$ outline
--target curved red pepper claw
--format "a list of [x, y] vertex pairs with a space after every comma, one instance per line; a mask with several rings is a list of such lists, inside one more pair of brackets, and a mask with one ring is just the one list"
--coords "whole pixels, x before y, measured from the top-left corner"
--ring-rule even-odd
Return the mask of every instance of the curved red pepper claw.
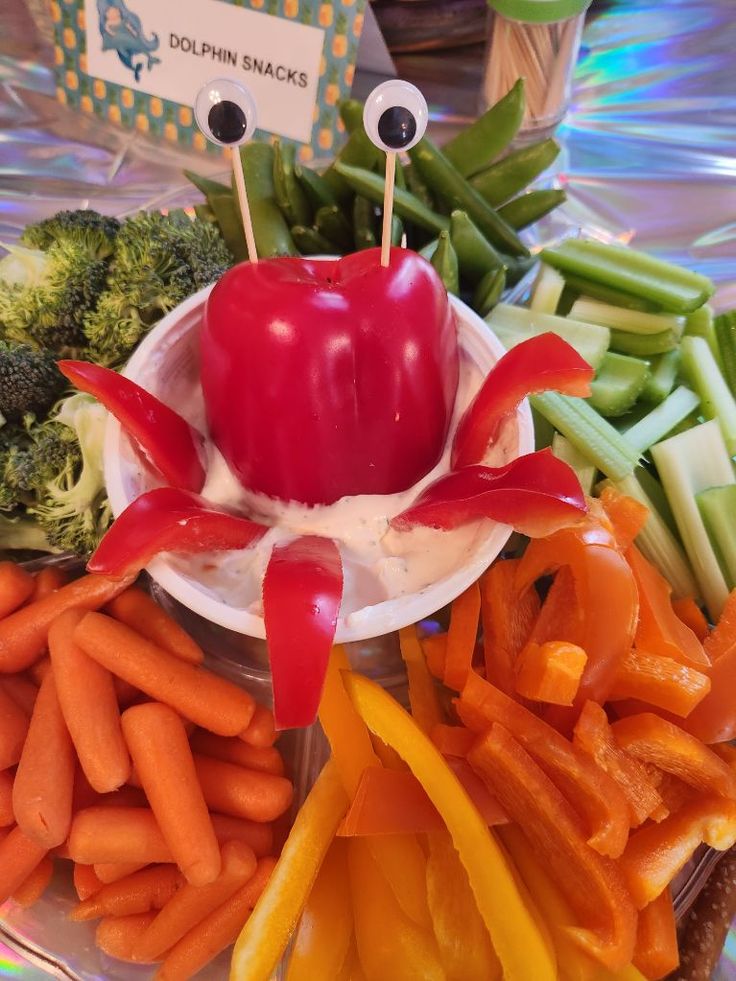
[[60, 370], [78, 389], [93, 396], [107, 408], [136, 443], [140, 446], [149, 462], [171, 486], [197, 492], [201, 490], [205, 481], [205, 470], [202, 462], [204, 437], [176, 412], [128, 378], [108, 368], [82, 361], [61, 360], [57, 363]]
[[419, 525], [448, 530], [473, 520], [488, 518], [510, 525], [516, 530], [531, 537], [545, 536], [581, 518], [587, 511], [584, 495], [577, 476], [567, 464], [559, 460], [548, 449], [519, 457], [502, 468], [491, 468], [478, 465], [451, 472], [428, 486], [410, 508], [396, 516], [391, 523], [393, 529], [404, 530]]
[[165, 487], [152, 490], [139, 496], [119, 516], [105, 535], [88, 563], [88, 571], [121, 577], [140, 571], [160, 552], [171, 551], [194, 553], [246, 548], [264, 535], [268, 528], [243, 517], [227, 513], [198, 495], [181, 489]]
[[276, 729], [285, 729], [310, 725], [316, 718], [330, 652], [334, 637], [343, 588], [343, 573], [339, 549], [333, 540], [314, 536], [302, 536], [286, 544], [275, 545], [266, 570], [263, 586], [263, 601], [266, 631], [273, 686]]
[[455, 434], [452, 449], [452, 470], [480, 463], [488, 447], [497, 437], [502, 423], [528, 395], [553, 390], [569, 395], [584, 397], [590, 395], [590, 384], [595, 370], [563, 339], [552, 333], [546, 333], [522, 342], [507, 352], [492, 368], [479, 391], [462, 416]]

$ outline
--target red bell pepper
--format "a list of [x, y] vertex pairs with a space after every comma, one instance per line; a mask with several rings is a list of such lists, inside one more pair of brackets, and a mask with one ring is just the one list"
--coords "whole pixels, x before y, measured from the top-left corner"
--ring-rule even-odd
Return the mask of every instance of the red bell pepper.
[[553, 333], [546, 333], [521, 343], [506, 353], [492, 368], [479, 391], [462, 417], [455, 434], [452, 451], [452, 468], [457, 469], [481, 462], [489, 445], [496, 439], [504, 421], [515, 412], [522, 400], [532, 394], [554, 389], [568, 395], [584, 397], [590, 395], [590, 384], [595, 370], [565, 341]]
[[332, 539], [313, 536], [301, 536], [286, 544], [274, 546], [266, 571], [263, 584], [263, 606], [274, 696], [274, 713], [277, 730], [310, 725], [316, 718], [337, 622], [343, 587], [342, 563], [338, 547]]
[[268, 528], [246, 518], [225, 512], [198, 495], [181, 489], [161, 487], [140, 495], [117, 518], [90, 559], [87, 567], [90, 572], [122, 577], [139, 572], [160, 552], [172, 552], [196, 553], [247, 548], [267, 532]]
[[205, 480], [205, 470], [203, 465], [204, 437], [176, 412], [128, 378], [108, 368], [82, 361], [60, 360], [58, 364], [59, 369], [78, 389], [93, 396], [111, 412], [126, 432], [141, 448], [149, 464], [161, 474], [170, 486], [197, 493], [202, 490]]
[[479, 465], [452, 471], [429, 485], [409, 508], [392, 519], [391, 526], [399, 530], [406, 530], [418, 525], [449, 530], [471, 521], [488, 518], [510, 525], [516, 530], [531, 537], [546, 535], [581, 518], [586, 510], [585, 498], [576, 475], [567, 464], [553, 456], [549, 449], [522, 456], [499, 468], [491, 468]]

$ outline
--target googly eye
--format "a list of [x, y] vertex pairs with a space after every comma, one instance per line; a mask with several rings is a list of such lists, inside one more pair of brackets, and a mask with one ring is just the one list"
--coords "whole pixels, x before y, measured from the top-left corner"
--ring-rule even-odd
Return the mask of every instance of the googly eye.
[[246, 142], [252, 137], [256, 128], [257, 116], [255, 100], [249, 90], [243, 85], [230, 79], [218, 78], [210, 81], [203, 86], [197, 95], [194, 107], [197, 124], [207, 139], [221, 146], [237, 146]]
[[367, 98], [364, 108], [363, 119], [365, 129], [372, 142], [381, 149], [387, 151], [395, 151], [408, 150], [419, 142], [426, 130], [428, 119], [428, 110], [426, 101], [420, 90], [407, 81], [398, 79], [387, 81], [376, 87]]

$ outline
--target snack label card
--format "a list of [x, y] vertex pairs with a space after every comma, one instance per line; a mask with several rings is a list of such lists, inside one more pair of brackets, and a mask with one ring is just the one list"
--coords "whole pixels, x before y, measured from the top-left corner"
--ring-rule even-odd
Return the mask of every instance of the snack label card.
[[193, 120], [192, 106], [200, 88], [214, 77], [228, 77], [248, 84], [257, 102], [260, 134], [273, 134], [299, 143], [301, 160], [331, 154], [341, 128], [336, 104], [350, 93], [366, 0], [155, 0], [74, 0], [70, 2], [51, 2], [52, 16], [56, 23], [56, 57], [60, 100], [128, 126], [202, 149], [210, 148]]

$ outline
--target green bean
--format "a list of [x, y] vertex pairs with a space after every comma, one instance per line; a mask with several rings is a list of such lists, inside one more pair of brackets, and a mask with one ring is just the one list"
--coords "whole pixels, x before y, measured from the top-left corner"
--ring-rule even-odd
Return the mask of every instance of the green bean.
[[297, 252], [284, 217], [276, 202], [273, 176], [274, 162], [274, 151], [272, 145], [253, 141], [241, 147], [241, 157], [258, 256], [262, 258], [285, 255], [296, 255]]
[[330, 185], [319, 173], [308, 167], [296, 164], [294, 170], [295, 175], [302, 187], [314, 212], [323, 206], [337, 204], [337, 199]]
[[472, 178], [470, 183], [492, 207], [496, 207], [509, 200], [524, 189], [551, 165], [559, 153], [559, 145], [551, 138], [521, 148], [511, 153]]
[[349, 223], [338, 205], [320, 207], [315, 216], [314, 225], [316, 231], [330, 241], [334, 242], [340, 252], [349, 252], [353, 246], [353, 237], [351, 228]]
[[524, 80], [520, 78], [505, 96], [489, 109], [477, 120], [444, 145], [443, 150], [446, 157], [460, 173], [464, 177], [471, 176], [486, 166], [506, 148], [513, 138], [521, 125], [525, 107]]
[[464, 210], [490, 242], [512, 255], [529, 255], [528, 251], [509, 224], [495, 212], [470, 184], [466, 181], [439, 149], [425, 137], [409, 151], [410, 158], [432, 191], [445, 200], [445, 202], [455, 208]]
[[363, 123], [363, 103], [354, 99], [345, 99], [340, 102], [338, 108], [340, 117], [345, 126], [348, 133], [350, 134], [357, 129], [362, 127]]
[[375, 231], [375, 207], [371, 201], [360, 195], [356, 195], [353, 204], [353, 225], [354, 247], [358, 250], [375, 247], [377, 243]]
[[312, 211], [304, 191], [294, 175], [295, 153], [295, 146], [289, 143], [283, 144], [277, 139], [274, 143], [274, 170], [273, 174], [275, 198], [289, 225], [307, 225], [312, 217]]
[[450, 238], [457, 255], [462, 278], [472, 285], [476, 284], [490, 271], [494, 271], [503, 267], [503, 261], [497, 252], [463, 211], [453, 211], [450, 220]]
[[[449, 227], [449, 219], [431, 211], [409, 192], [395, 187], [394, 198], [394, 211], [401, 217], [407, 221], [436, 234]], [[348, 166], [338, 161], [335, 165], [336, 172], [343, 177], [352, 190], [379, 205], [383, 205], [384, 189], [384, 179], [381, 175], [356, 167]]]
[[558, 189], [542, 189], [528, 192], [513, 199], [499, 209], [498, 214], [503, 219], [515, 230], [520, 231], [539, 220], [566, 200], [566, 194], [564, 190]]
[[478, 284], [473, 294], [471, 305], [481, 317], [486, 317], [500, 300], [506, 283], [506, 270], [502, 267], [496, 270], [490, 270]]
[[328, 240], [315, 229], [310, 227], [300, 226], [294, 226], [291, 230], [292, 237], [302, 255], [330, 255], [334, 254], [338, 251], [333, 243]]
[[439, 236], [437, 246], [430, 260], [432, 265], [438, 274], [448, 292], [457, 295], [459, 291], [459, 281], [458, 258], [449, 236], [449, 231], [442, 231]]

